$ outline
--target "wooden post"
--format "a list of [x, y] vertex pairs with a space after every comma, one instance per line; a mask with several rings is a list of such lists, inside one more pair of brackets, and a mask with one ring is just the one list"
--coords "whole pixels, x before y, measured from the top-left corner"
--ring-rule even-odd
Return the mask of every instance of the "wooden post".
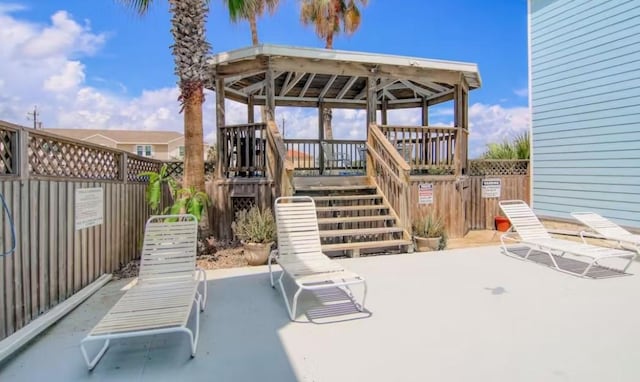
[[248, 99], [247, 110], [247, 120], [249, 124], [254, 123], [254, 97], [253, 95], [249, 95]]
[[17, 133], [17, 144], [13, 147], [18, 153], [18, 159], [16, 164], [14, 164], [14, 171], [17, 170], [20, 178], [23, 182], [28, 180], [29, 174], [29, 164], [28, 151], [29, 133], [25, 128], [21, 128]]
[[388, 123], [388, 117], [387, 113], [388, 105], [388, 100], [386, 96], [383, 96], [382, 100], [381, 109], [381, 124], [383, 125], [387, 125]]
[[318, 105], [318, 125], [319, 147], [319, 173], [321, 176], [324, 172], [325, 160], [325, 153], [323, 148], [324, 138], [325, 140], [324, 131], [324, 120], [323, 116], [324, 108], [324, 104], [321, 99]]
[[[462, 163], [461, 158], [462, 150], [461, 152], [462, 130], [462, 115], [461, 111], [463, 106], [462, 88], [460, 84], [456, 84], [454, 88], [454, 125], [456, 129], [456, 140], [454, 156], [455, 171], [455, 175], [460, 176], [461, 174], [461, 165]], [[449, 152], [448, 155], [452, 155]]]
[[128, 182], [128, 157], [127, 153], [122, 153], [121, 157], [121, 161], [120, 170], [122, 171], [121, 176], [123, 182], [126, 183]]
[[[274, 73], [273, 68], [269, 67], [266, 72], [265, 85], [266, 103], [265, 108], [267, 119], [269, 121], [275, 121], [275, 92]], [[262, 121], [266, 123], [267, 121]]]
[[218, 179], [222, 179], [224, 173], [223, 168], [224, 159], [225, 159], [224, 151], [225, 142], [223, 142], [222, 127], [225, 127], [225, 101], [224, 78], [217, 76], [216, 79], [216, 111], [217, 141], [218, 151], [216, 167], [216, 174]]
[[429, 124], [428, 119], [429, 121], [428, 114], [428, 106], [429, 108], [428, 102], [426, 97], [423, 97], [422, 100], [422, 126], [428, 126]]
[[376, 114], [377, 110], [377, 92], [376, 94], [377, 77], [368, 76], [367, 85], [367, 130], [369, 124], [372, 123], [377, 124], [377, 118]]

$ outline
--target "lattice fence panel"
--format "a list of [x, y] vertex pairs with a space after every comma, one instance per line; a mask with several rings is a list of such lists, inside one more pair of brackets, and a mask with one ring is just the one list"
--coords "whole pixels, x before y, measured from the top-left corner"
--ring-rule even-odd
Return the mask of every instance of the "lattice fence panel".
[[15, 147], [16, 137], [17, 132], [4, 129], [0, 125], [0, 175], [12, 175], [17, 173], [16, 162], [17, 147]]
[[235, 217], [237, 212], [244, 210], [247, 210], [256, 205], [256, 198], [252, 196], [231, 196], [232, 204], [233, 216]]
[[[167, 165], [167, 175], [176, 177], [181, 178], [184, 174], [184, 162], [180, 161], [173, 161], [171, 162], [165, 162]], [[205, 169], [204, 170], [205, 175], [213, 175], [215, 172], [215, 162], [205, 161], [204, 164]]]
[[469, 162], [469, 176], [483, 176], [490, 175], [488, 176], [511, 175], [527, 175], [529, 171], [529, 160], [474, 160]]
[[127, 155], [127, 180], [131, 182], [148, 182], [148, 177], [143, 176], [139, 176], [140, 173], [147, 172], [159, 172], [163, 162], [148, 159], [141, 157], [131, 155]]
[[105, 180], [121, 180], [120, 163], [121, 153], [100, 148], [81, 144], [47, 135], [41, 135], [33, 132], [29, 134], [28, 145], [29, 174], [39, 176], [53, 176], [58, 177], [62, 176], [71, 178]]

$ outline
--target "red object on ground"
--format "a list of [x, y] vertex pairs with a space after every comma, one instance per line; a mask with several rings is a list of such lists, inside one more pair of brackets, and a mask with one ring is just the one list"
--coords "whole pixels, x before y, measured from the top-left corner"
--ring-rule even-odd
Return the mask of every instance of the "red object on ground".
[[510, 229], [511, 225], [511, 224], [508, 218], [501, 216], [496, 216], [495, 219], [495, 223], [497, 231], [506, 232]]

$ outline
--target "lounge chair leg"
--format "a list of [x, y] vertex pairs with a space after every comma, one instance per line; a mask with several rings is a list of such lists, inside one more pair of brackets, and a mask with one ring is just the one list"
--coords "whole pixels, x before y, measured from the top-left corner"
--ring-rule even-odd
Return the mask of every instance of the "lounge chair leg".
[[296, 309], [298, 297], [302, 291], [302, 287], [298, 289], [293, 297], [293, 308], [289, 303], [289, 299], [286, 292], [284, 288], [284, 283], [281, 281], [284, 277], [284, 271], [278, 279], [278, 283], [280, 286], [280, 292], [282, 293], [282, 297], [287, 308], [287, 313], [288, 311], [291, 321], [295, 321], [296, 315]]
[[106, 338], [104, 345], [94, 358], [90, 361], [87, 352], [85, 348], [85, 342], [89, 342], [85, 338], [81, 343], [81, 350], [89, 370], [92, 371], [95, 367], [99, 361], [106, 352], [110, 344], [110, 340]]
[[268, 266], [270, 279], [271, 287], [275, 289], [275, 285], [272, 270], [272, 262], [277, 256], [277, 250], [272, 250], [269, 255], [268, 260]]
[[200, 295], [200, 305], [199, 303], [200, 312], [204, 312], [206, 306], [207, 294], [207, 280], [205, 271], [201, 269], [199, 269], [202, 279], [200, 283], [202, 286], [202, 291]]
[[630, 256], [629, 262], [627, 264], [622, 271], [626, 273], [627, 269], [629, 268], [636, 256], [637, 255], [632, 255], [634, 256]]
[[590, 262], [588, 266], [586, 268], [581, 275], [583, 277], [587, 275], [587, 274], [590, 270], [597, 262], [595, 259], [594, 261]]
[[195, 335], [190, 329], [186, 328], [184, 329], [189, 338], [191, 347], [191, 358], [195, 358], [197, 347], [199, 335], [199, 320], [200, 314], [199, 309], [202, 303], [201, 301], [202, 297], [198, 295], [194, 298], [193, 305], [195, 308], [195, 322], [196, 320], [195, 329]]
[[292, 321], [295, 320], [295, 316], [297, 308], [297, 303], [299, 296], [302, 291], [302, 288], [299, 288], [296, 292], [293, 297], [292, 308], [290, 315]]

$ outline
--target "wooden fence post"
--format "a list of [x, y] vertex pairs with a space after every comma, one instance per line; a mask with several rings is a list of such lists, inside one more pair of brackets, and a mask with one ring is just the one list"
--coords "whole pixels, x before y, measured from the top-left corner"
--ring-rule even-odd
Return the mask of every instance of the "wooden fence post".
[[120, 167], [122, 172], [122, 181], [125, 183], [129, 182], [128, 181], [128, 156], [126, 153], [122, 153], [121, 159], [121, 163]]
[[14, 146], [17, 150], [18, 156], [16, 167], [20, 178], [23, 182], [27, 180], [29, 175], [29, 160], [28, 156], [29, 136], [28, 129], [22, 128], [16, 133], [16, 145]]

